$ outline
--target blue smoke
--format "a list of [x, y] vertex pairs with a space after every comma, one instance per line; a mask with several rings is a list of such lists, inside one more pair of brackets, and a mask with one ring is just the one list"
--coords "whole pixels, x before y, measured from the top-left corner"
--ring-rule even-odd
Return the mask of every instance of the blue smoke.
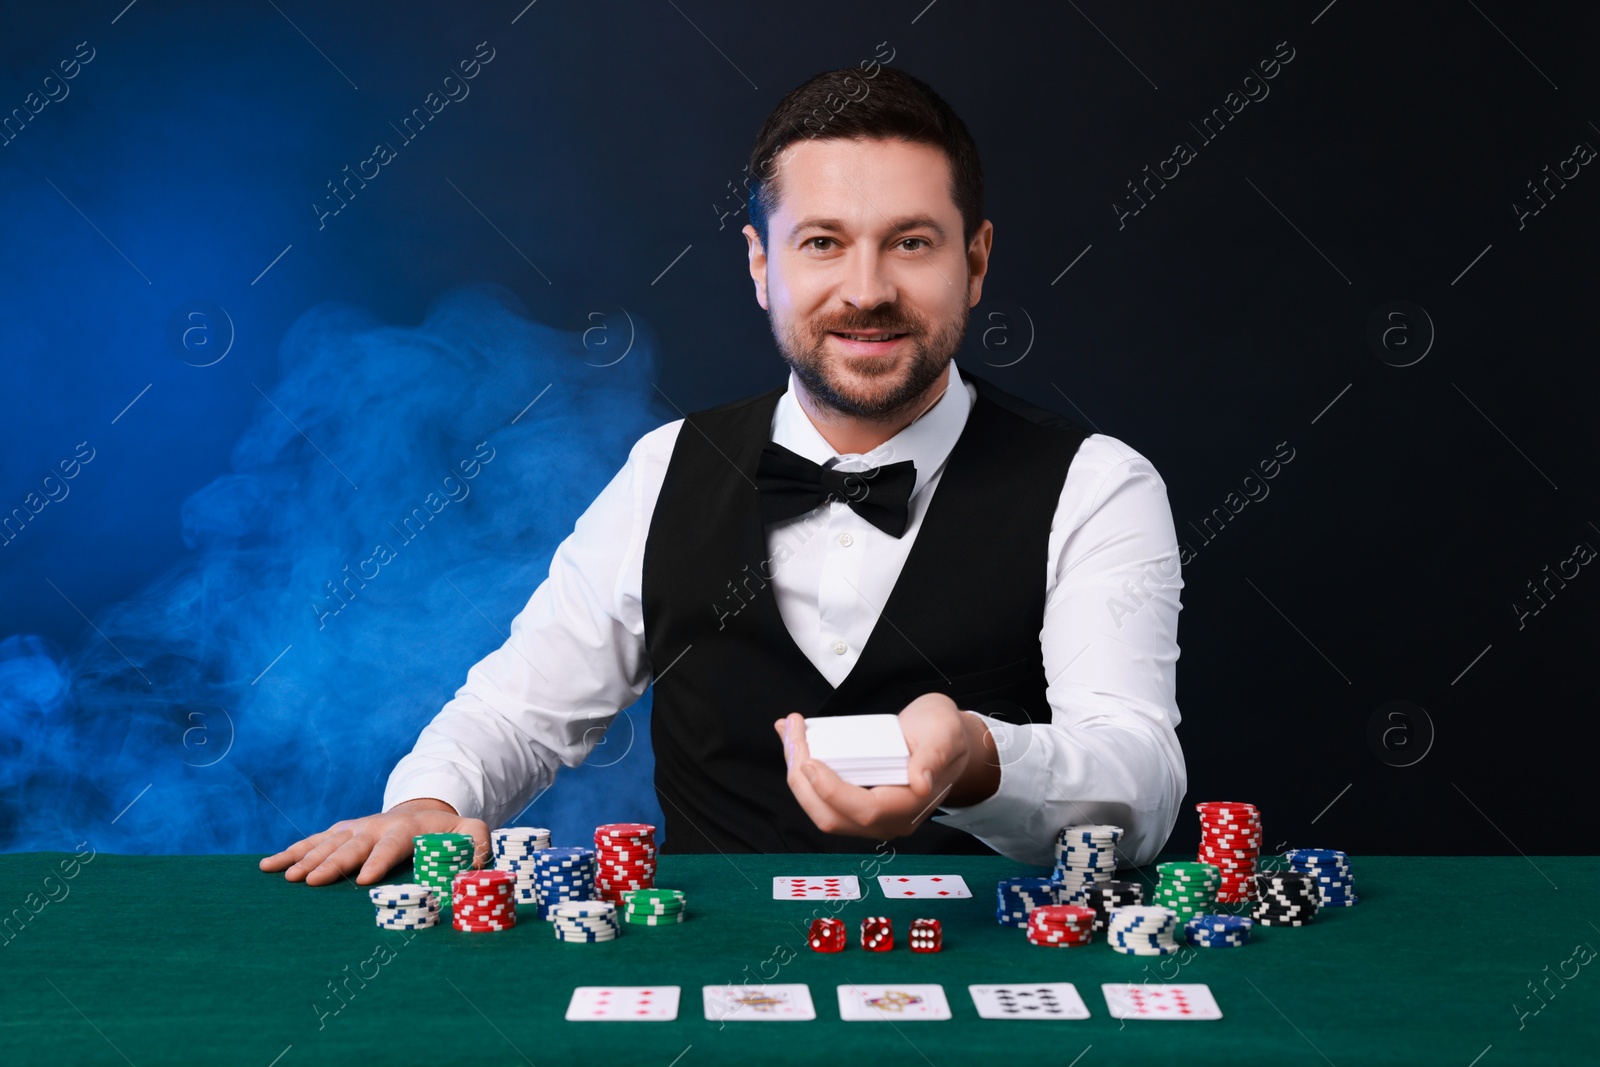
[[[666, 420], [651, 410], [652, 357], [646, 338], [635, 338], [626, 358], [595, 359], [578, 336], [536, 324], [506, 289], [484, 284], [441, 296], [416, 328], [389, 326], [359, 308], [329, 303], [308, 309], [291, 327], [279, 348], [279, 382], [263, 386], [251, 422], [232, 450], [231, 470], [184, 500], [180, 516], [186, 557], [131, 598], [102, 609], [70, 650], [25, 633], [0, 640], [0, 849], [62, 849], [88, 837], [102, 851], [141, 853], [268, 852], [336, 820], [378, 810], [386, 775], [477, 660], [502, 643], [513, 618], [545, 576], [555, 547], [643, 433]], [[592, 758], [532, 804], [522, 819], [552, 828], [558, 844], [586, 841], [598, 821], [660, 820], [652, 785], [647, 696], [617, 720]]]

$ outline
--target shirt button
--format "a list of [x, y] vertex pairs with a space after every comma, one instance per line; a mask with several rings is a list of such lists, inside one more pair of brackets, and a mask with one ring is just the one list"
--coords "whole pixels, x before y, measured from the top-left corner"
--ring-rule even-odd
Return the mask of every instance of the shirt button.
[[831, 646], [834, 653], [840, 655], [844, 655], [848, 650], [848, 645], [843, 640], [837, 640]]
[[853, 537], [849, 532], [844, 532], [839, 536], [838, 541], [839, 544], [844, 547], [850, 547], [853, 543]]

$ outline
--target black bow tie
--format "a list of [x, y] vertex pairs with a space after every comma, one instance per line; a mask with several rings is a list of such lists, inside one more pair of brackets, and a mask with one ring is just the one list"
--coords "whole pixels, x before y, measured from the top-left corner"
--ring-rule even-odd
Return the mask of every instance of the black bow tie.
[[852, 472], [823, 467], [773, 442], [763, 448], [755, 477], [760, 494], [760, 507], [764, 525], [808, 512], [829, 499], [839, 499], [870, 524], [896, 538], [903, 536], [908, 520], [908, 501], [915, 483], [915, 464], [908, 460]]

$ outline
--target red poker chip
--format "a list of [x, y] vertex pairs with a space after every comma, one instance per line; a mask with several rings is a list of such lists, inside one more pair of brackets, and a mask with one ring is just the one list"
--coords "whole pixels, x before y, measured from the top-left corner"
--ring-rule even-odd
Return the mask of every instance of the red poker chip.
[[511, 872], [493, 868], [471, 870], [458, 872], [454, 877], [453, 882], [480, 885], [491, 885], [515, 881], [515, 875]]

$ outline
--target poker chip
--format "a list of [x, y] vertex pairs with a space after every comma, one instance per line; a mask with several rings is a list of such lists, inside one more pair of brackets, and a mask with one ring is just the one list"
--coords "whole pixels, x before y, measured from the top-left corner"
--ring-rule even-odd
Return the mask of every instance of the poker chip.
[[1240, 802], [1213, 801], [1197, 803], [1202, 835], [1197, 860], [1218, 868], [1219, 881], [1215, 891], [1215, 901], [1225, 903], [1244, 903], [1253, 898], [1253, 878], [1262, 843], [1262, 828], [1259, 811], [1254, 805]]
[[515, 877], [511, 872], [495, 869], [460, 871], [452, 882], [452, 925], [456, 930], [466, 932], [484, 932], [505, 930], [515, 926], [516, 914], [514, 896]]
[[1116, 848], [1124, 831], [1121, 827], [1112, 825], [1084, 824], [1065, 826], [1058, 831], [1055, 844], [1055, 865], [1050, 879], [1056, 888], [1056, 899], [1061, 903], [1080, 903], [1082, 894], [1089, 886], [1112, 879], [1117, 865]]
[[1320, 907], [1348, 907], [1360, 902], [1354, 892], [1353, 878], [1347, 854], [1341, 851], [1325, 849], [1290, 849], [1283, 854], [1293, 870], [1314, 877], [1318, 886]]
[[375, 906], [375, 919], [377, 927], [388, 929], [420, 929], [435, 926], [439, 920], [441, 905], [438, 897], [430, 887], [413, 883], [403, 883], [373, 887], [368, 892], [369, 898]]
[[1002, 925], [1025, 928], [1029, 913], [1036, 908], [1059, 903], [1058, 890], [1050, 878], [1032, 877], [1001, 879], [997, 884], [997, 901], [996, 920]]
[[686, 895], [682, 891], [662, 888], [643, 888], [624, 891], [622, 895], [625, 906], [622, 921], [632, 924], [652, 926], [677, 924], [685, 921], [686, 909]]
[[367, 891], [372, 904], [381, 907], [403, 907], [409, 905], [438, 904], [437, 895], [431, 887], [413, 883], [400, 883], [373, 887]]
[[840, 919], [827, 917], [813, 919], [810, 925], [808, 936], [808, 942], [814, 951], [826, 953], [834, 953], [842, 951], [846, 945], [848, 938], [846, 924]]
[[1314, 921], [1320, 906], [1320, 893], [1317, 881], [1313, 876], [1296, 871], [1258, 872], [1255, 876], [1256, 895], [1252, 908], [1252, 917], [1256, 923], [1269, 926], [1302, 926]]
[[1031, 912], [1027, 925], [1027, 940], [1036, 946], [1070, 947], [1088, 944], [1092, 941], [1096, 914], [1093, 908], [1074, 904], [1040, 906]]
[[1168, 955], [1177, 953], [1182, 947], [1173, 939], [1178, 927], [1177, 915], [1169, 908], [1158, 906], [1129, 905], [1113, 909], [1108, 916], [1106, 927], [1107, 942], [1114, 951], [1131, 955]]
[[414, 837], [413, 867], [417, 883], [434, 890], [442, 905], [449, 902], [452, 883], [456, 873], [473, 868], [475, 856], [475, 842], [470, 834], [449, 833], [420, 834]]
[[571, 901], [588, 901], [596, 899], [594, 852], [588, 849], [552, 847], [537, 851], [532, 858], [533, 869], [532, 880], [538, 917], [548, 921], [553, 918], [550, 909], [558, 904]]
[[908, 937], [908, 943], [911, 951], [922, 953], [936, 953], [942, 950], [942, 925], [939, 920], [931, 918], [917, 918], [912, 921]]
[[537, 893], [534, 878], [533, 856], [538, 852], [551, 846], [551, 834], [548, 829], [537, 827], [506, 827], [493, 830], [490, 835], [495, 868], [516, 874], [515, 898], [517, 903], [537, 904]]
[[555, 904], [550, 907], [552, 926], [556, 940], [587, 943], [615, 940], [621, 933], [614, 904], [608, 901], [591, 900], [587, 901], [568, 901]]
[[893, 944], [893, 929], [891, 921], [886, 917], [874, 916], [861, 919], [860, 932], [861, 947], [868, 951], [880, 952], [892, 950]]
[[1190, 919], [1185, 925], [1185, 938], [1189, 944], [1198, 947], [1241, 947], [1250, 941], [1253, 922], [1249, 917], [1229, 915], [1203, 914]]
[[1116, 907], [1145, 904], [1144, 888], [1137, 883], [1112, 880], [1097, 883], [1083, 890], [1079, 903], [1094, 910], [1095, 916], [1092, 927], [1096, 931], [1103, 931], [1106, 927], [1106, 921], [1109, 911]]
[[1157, 865], [1159, 881], [1154, 891], [1153, 903], [1170, 909], [1176, 914], [1180, 923], [1186, 923], [1196, 915], [1210, 912], [1214, 907], [1222, 881], [1219, 868], [1210, 863], [1192, 862], [1166, 862]]
[[657, 850], [654, 837], [656, 829], [653, 825], [640, 823], [613, 823], [597, 826], [594, 832], [595, 862], [594, 882], [596, 897], [618, 904], [622, 903], [624, 893], [652, 887], [654, 883]]

